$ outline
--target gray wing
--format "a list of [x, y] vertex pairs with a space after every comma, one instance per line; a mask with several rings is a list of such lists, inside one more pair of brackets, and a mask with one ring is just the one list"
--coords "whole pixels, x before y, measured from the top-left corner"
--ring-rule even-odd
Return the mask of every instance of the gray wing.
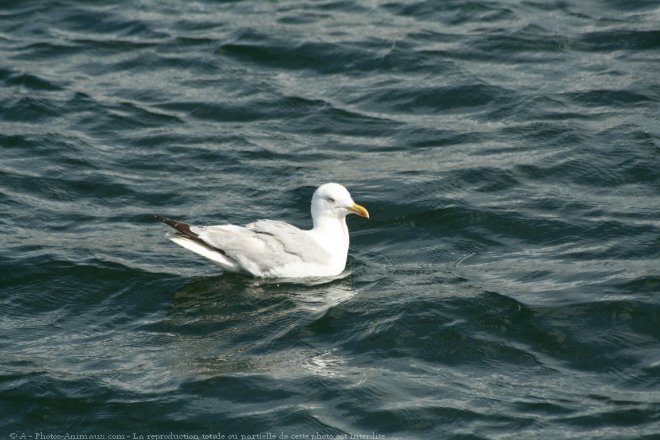
[[249, 265], [255, 265], [260, 271], [265, 272], [273, 268], [296, 263], [310, 263], [325, 264], [329, 262], [331, 258], [330, 254], [305, 232], [296, 227], [284, 222], [269, 220], [260, 220], [244, 226], [226, 225], [202, 227], [192, 227], [193, 232], [198, 235], [200, 239], [223, 252], [229, 258], [244, 266]]

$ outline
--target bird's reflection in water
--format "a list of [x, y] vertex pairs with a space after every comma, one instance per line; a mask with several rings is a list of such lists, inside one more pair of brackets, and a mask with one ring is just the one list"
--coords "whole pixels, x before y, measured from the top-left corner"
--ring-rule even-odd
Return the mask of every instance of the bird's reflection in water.
[[236, 373], [257, 374], [268, 374], [274, 376], [308, 374], [333, 376], [333, 366], [341, 365], [344, 361], [333, 353], [332, 347], [314, 348], [314, 335], [310, 328], [317, 321], [321, 319], [333, 308], [340, 307], [356, 295], [349, 273], [332, 279], [313, 279], [291, 282], [284, 280], [260, 280], [234, 275], [226, 275], [200, 280], [187, 285], [175, 293], [168, 316], [168, 329], [174, 340], [171, 346], [174, 364], [189, 374], [194, 372], [202, 377]]

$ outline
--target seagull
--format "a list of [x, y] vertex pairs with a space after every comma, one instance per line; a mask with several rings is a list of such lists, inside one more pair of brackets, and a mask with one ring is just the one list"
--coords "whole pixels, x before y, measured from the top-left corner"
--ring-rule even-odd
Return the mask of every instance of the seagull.
[[354, 202], [347, 189], [342, 185], [335, 183], [326, 183], [317, 188], [312, 197], [311, 206], [313, 229], [303, 230], [285, 222], [272, 220], [259, 220], [244, 226], [232, 225], [196, 226], [180, 221], [176, 221], [160, 215], [154, 216], [159, 220], [174, 228], [177, 232], [167, 238], [177, 244], [209, 259], [228, 272], [246, 273], [255, 277], [273, 278], [332, 277], [344, 272], [349, 245], [349, 234], [345, 219], [348, 214], [356, 214], [361, 217], [369, 218], [369, 213], [364, 207]]

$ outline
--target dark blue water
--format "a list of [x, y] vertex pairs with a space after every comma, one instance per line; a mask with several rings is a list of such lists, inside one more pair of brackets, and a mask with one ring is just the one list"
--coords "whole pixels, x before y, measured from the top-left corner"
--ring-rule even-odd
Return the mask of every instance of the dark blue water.
[[[292, 437], [418, 439], [651, 439], [660, 436], [660, 7], [657, 1], [332, 1], [228, 2], [165, 0], [94, 2], [60, 1], [1, 1], [0, 18], [0, 438], [36, 440], [78, 435], [78, 439], [191, 438]], [[165, 239], [165, 227], [152, 218], [153, 212], [199, 224], [246, 223], [259, 218], [279, 219], [310, 228], [309, 202], [316, 185], [339, 181], [371, 212], [371, 220], [349, 218], [352, 238], [347, 277], [324, 284], [295, 284], [229, 275]]]

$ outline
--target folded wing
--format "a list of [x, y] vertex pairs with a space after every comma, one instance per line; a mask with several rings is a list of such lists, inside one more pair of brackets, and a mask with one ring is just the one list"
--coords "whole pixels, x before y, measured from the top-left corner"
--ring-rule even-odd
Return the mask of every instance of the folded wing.
[[199, 238], [212, 247], [222, 250], [227, 257], [236, 262], [245, 270], [254, 274], [264, 275], [283, 267], [295, 264], [327, 264], [331, 257], [316, 241], [305, 232], [294, 226], [280, 221], [262, 220], [244, 226], [227, 225], [190, 228]]
[[269, 220], [260, 220], [244, 226], [230, 225], [206, 226], [200, 227], [158, 216], [157, 218], [177, 230], [178, 234], [170, 239], [182, 246], [214, 261], [227, 270], [248, 272], [256, 276], [269, 276], [287, 267], [298, 265], [327, 265], [332, 256], [324, 249], [306, 232], [285, 222]]

